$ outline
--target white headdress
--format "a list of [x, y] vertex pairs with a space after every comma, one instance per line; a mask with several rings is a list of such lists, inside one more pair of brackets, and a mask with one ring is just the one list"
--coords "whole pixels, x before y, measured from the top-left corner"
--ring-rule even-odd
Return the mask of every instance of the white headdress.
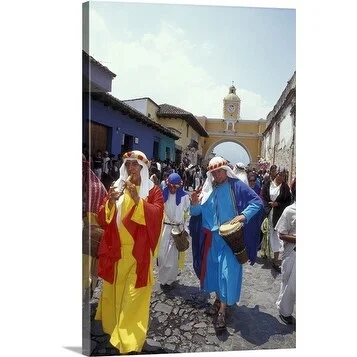
[[201, 204], [205, 203], [208, 198], [211, 194], [213, 190], [212, 184], [213, 182], [212, 171], [214, 171], [218, 169], [223, 169], [227, 171], [227, 175], [232, 178], [237, 178], [237, 177], [233, 171], [228, 165], [227, 161], [221, 157], [217, 156], [215, 156], [215, 157], [211, 159], [208, 165], [207, 172], [207, 177], [203, 186], [200, 196], [201, 200]]
[[242, 181], [248, 185], [249, 184], [248, 181], [247, 174], [245, 171], [245, 165], [241, 162], [239, 162], [235, 164], [233, 171], [238, 178]]
[[[139, 190], [139, 197], [145, 199], [148, 195], [150, 190], [153, 188], [154, 184], [149, 178], [149, 170], [150, 162], [144, 153], [136, 150], [125, 153], [123, 156], [123, 162], [119, 170], [120, 174], [120, 178], [116, 181], [114, 185], [120, 188], [122, 185], [122, 180], [126, 181], [128, 177], [128, 173], [125, 165], [126, 161], [131, 160], [135, 160], [143, 167], [140, 171], [141, 182]], [[121, 205], [124, 199], [124, 194], [117, 200], [117, 207], [118, 211], [117, 216], [117, 222], [119, 226], [120, 221]]]

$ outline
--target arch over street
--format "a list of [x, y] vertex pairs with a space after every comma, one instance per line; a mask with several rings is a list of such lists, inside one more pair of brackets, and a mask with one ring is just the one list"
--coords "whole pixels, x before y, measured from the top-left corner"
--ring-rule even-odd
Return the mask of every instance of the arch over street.
[[209, 160], [210, 155], [218, 145], [223, 143], [230, 142], [237, 144], [243, 148], [246, 152], [248, 156], [249, 160], [249, 164], [253, 162], [251, 153], [250, 152], [246, 145], [238, 140], [239, 139], [229, 138], [221, 138], [212, 143], [207, 149], [207, 150], [204, 156], [204, 160]]

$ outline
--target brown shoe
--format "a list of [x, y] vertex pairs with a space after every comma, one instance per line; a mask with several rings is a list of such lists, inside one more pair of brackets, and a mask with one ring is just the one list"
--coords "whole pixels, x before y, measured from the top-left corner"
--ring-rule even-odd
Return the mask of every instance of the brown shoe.
[[216, 330], [222, 330], [226, 329], [226, 318], [224, 313], [218, 312], [218, 313], [215, 325]]
[[213, 304], [213, 305], [210, 306], [205, 312], [207, 315], [212, 316], [216, 315], [218, 313], [220, 306], [220, 300], [216, 299]]

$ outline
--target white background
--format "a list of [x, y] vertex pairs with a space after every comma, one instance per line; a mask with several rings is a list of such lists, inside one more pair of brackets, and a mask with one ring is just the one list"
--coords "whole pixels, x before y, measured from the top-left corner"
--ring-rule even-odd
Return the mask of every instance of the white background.
[[[55, 356], [76, 355], [71, 348], [81, 345], [81, 33], [81, 2], [76, 0], [56, 1], [20, 1], [3, 3], [1, 14], [1, 133], [0, 141], [2, 156], [1, 187], [1, 308], [1, 338], [0, 355], [5, 356]], [[330, 352], [334, 355], [353, 355], [355, 333], [356, 305], [356, 293], [351, 290], [355, 284], [356, 231], [353, 224], [356, 219], [355, 196], [355, 179], [350, 170], [355, 167], [355, 147], [356, 93], [355, 14], [349, 1], [298, 1], [220, 1], [219, 4], [273, 7], [290, 5], [297, 10], [297, 131], [298, 223], [297, 350], [257, 351], [253, 355], [319, 354]], [[176, 3], [218, 4], [218, 1], [176, 1]]]

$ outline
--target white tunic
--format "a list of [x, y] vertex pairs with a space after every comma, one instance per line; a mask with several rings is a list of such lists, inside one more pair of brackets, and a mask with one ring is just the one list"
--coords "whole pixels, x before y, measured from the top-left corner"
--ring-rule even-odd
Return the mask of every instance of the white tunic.
[[[274, 227], [272, 222], [273, 218], [273, 209], [270, 210], [269, 217], [268, 216], [269, 222], [270, 232], [269, 237], [270, 245], [272, 252], [280, 252], [282, 249], [282, 245], [280, 240]], [[280, 192], [281, 184], [277, 186], [277, 184], [276, 186], [273, 180], [270, 185], [269, 193], [270, 195], [271, 201], [275, 201], [278, 196]]]
[[[284, 250], [282, 256], [282, 280], [279, 295], [276, 304], [280, 314], [286, 317], [291, 315], [293, 312], [296, 299], [296, 253], [295, 249], [296, 245], [295, 243], [284, 242]], [[287, 207], [282, 214], [275, 228], [281, 234], [296, 234], [296, 203], [294, 203]]]
[[[164, 223], [162, 234], [160, 241], [160, 246], [158, 256], [158, 281], [162, 284], [172, 284], [177, 278], [179, 266], [178, 267], [179, 253], [171, 236], [171, 230], [173, 226]], [[189, 233], [188, 225], [189, 223], [189, 210], [190, 204], [189, 195], [182, 196], [179, 206], [176, 205], [176, 194], [169, 193], [168, 198], [164, 205], [165, 209], [165, 213], [164, 222], [178, 224], [176, 223], [182, 224], [180, 229], [184, 228]]]

